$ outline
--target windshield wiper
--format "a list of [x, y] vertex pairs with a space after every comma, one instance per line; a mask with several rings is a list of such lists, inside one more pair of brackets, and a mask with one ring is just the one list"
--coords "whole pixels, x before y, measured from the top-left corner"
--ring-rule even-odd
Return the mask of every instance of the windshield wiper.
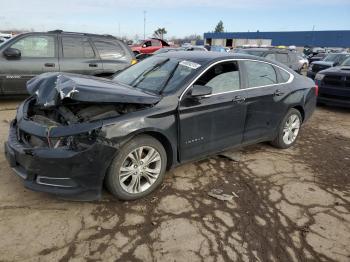
[[168, 58], [164, 60], [157, 63], [151, 68], [147, 70], [142, 74], [137, 77], [129, 86], [136, 87], [146, 78], [146, 76], [152, 72], [153, 72], [171, 59]]
[[177, 63], [173, 70], [171, 72], [168, 77], [164, 83], [161, 87], [159, 91], [158, 92], [159, 94], [163, 94], [162, 93], [170, 80], [172, 78], [176, 71], [179, 65], [179, 63]]

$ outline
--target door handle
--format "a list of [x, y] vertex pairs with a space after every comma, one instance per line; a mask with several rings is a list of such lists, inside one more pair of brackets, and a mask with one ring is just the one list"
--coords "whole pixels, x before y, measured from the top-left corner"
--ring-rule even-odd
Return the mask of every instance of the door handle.
[[45, 63], [44, 66], [47, 67], [55, 67], [55, 63]]
[[232, 101], [233, 102], [238, 104], [239, 103], [243, 103], [244, 102], [246, 98], [238, 95], [234, 97]]
[[97, 67], [99, 66], [95, 63], [91, 63], [90, 62], [89, 67]]
[[284, 95], [284, 92], [281, 92], [278, 88], [274, 93], [273, 95], [276, 96], [280, 96]]

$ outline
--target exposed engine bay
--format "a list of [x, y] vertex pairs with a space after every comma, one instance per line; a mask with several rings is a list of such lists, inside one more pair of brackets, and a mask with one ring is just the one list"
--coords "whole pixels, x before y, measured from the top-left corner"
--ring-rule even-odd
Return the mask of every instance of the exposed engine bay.
[[78, 103], [73, 101], [56, 106], [47, 108], [33, 103], [28, 114], [29, 119], [35, 122], [46, 125], [51, 126], [67, 125], [85, 122], [89, 122], [94, 121], [116, 117], [124, 114], [134, 112], [148, 107], [151, 105], [131, 104], [106, 104], [100, 103], [96, 104], [92, 103]]
[[82, 150], [95, 142], [98, 136], [98, 132], [94, 130], [74, 136], [55, 138], [50, 137], [50, 129], [61, 126], [68, 126], [74, 124], [97, 121], [117, 117], [124, 114], [133, 112], [144, 109], [152, 105], [130, 104], [126, 104], [118, 103], [114, 104], [92, 103], [84, 103], [73, 101], [66, 101], [56, 106], [47, 108], [36, 104], [36, 100], [33, 99], [28, 109], [27, 116], [29, 119], [41, 125], [47, 126], [47, 137], [38, 137], [21, 132], [22, 141], [26, 143], [28, 146], [35, 147], [62, 148], [78, 150]]

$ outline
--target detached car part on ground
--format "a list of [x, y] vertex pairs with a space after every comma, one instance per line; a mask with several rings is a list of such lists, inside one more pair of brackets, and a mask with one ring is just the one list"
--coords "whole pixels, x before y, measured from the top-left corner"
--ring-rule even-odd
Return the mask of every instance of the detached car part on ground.
[[27, 188], [59, 195], [65, 198], [91, 200], [100, 198], [103, 184], [118, 198], [128, 200], [140, 198], [152, 192], [162, 181], [166, 170], [182, 163], [215, 154], [226, 149], [266, 141], [280, 148], [288, 148], [295, 143], [301, 126], [311, 115], [315, 108], [317, 91], [312, 80], [297, 74], [283, 65], [252, 56], [209, 52], [170, 52], [149, 58], [123, 71], [112, 80], [70, 74], [50, 73], [41, 75], [28, 82], [28, 91], [33, 95], [23, 102], [18, 109], [16, 119], [12, 121], [5, 151], [8, 161], [13, 169], [22, 179]]
[[332, 67], [328, 69], [320, 71], [316, 74], [315, 81], [319, 88], [319, 93], [318, 102], [321, 104], [325, 104], [335, 106], [350, 107], [350, 58], [349, 58], [343, 62], [341, 66]]

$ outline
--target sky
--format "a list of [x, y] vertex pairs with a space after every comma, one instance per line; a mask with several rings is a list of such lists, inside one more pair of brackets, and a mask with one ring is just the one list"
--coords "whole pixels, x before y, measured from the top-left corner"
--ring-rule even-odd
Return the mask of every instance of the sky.
[[187, 36], [193, 34], [202, 35], [206, 32], [213, 31], [219, 20], [223, 21], [225, 31], [230, 32], [265, 31], [289, 31], [318, 30], [350, 30], [350, 0], [296, 0], [292, 1], [280, 0], [222, 0], [218, 1], [208, 0], [173, 0], [169, 1], [161, 0], [130, 0], [126, 1], [115, 0], [0, 0], [0, 30], [17, 29], [25, 30], [44, 31], [59, 29], [70, 31], [109, 34], [134, 38], [137, 34], [139, 38], [143, 38], [144, 28], [144, 11], [146, 11], [146, 36], [150, 37], [158, 27], [164, 27], [168, 31], [167, 38]]

